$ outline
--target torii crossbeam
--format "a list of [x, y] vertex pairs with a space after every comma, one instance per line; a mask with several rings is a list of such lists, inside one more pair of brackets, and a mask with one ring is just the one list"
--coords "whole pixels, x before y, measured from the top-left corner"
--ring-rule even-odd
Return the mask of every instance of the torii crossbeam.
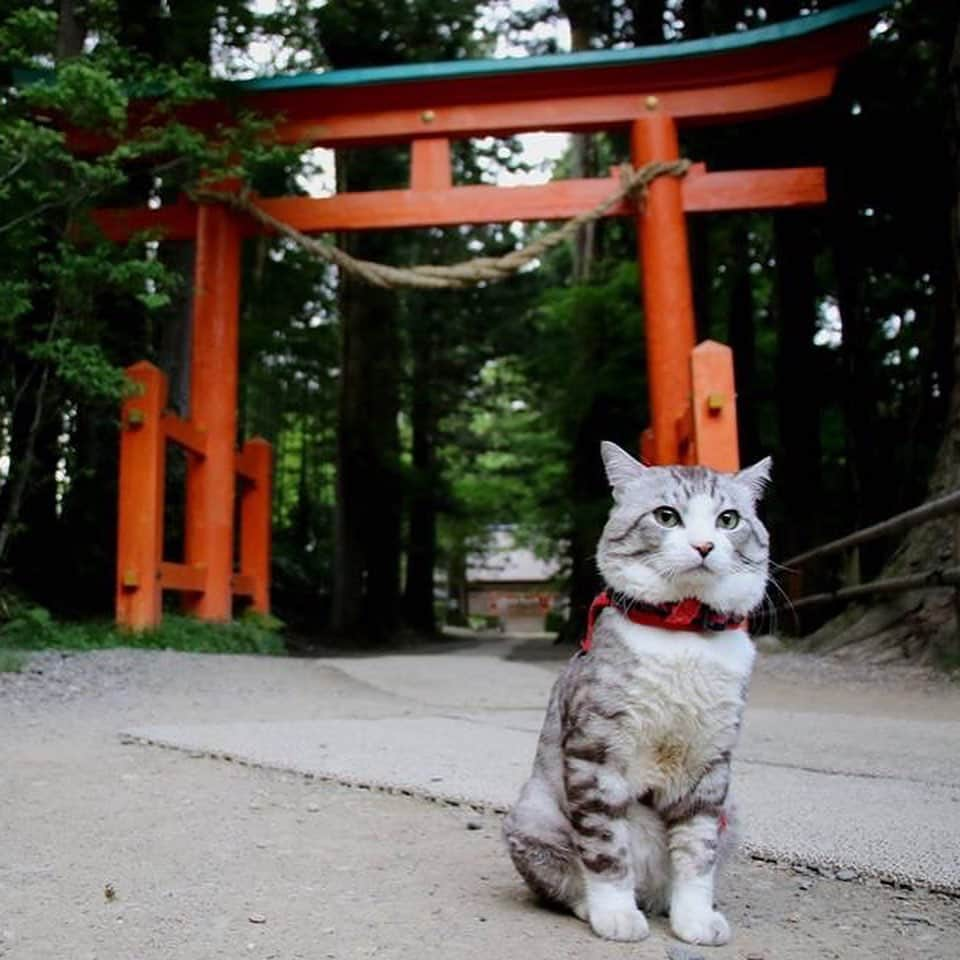
[[[570, 218], [595, 206], [617, 189], [616, 175], [522, 187], [452, 186], [450, 143], [456, 139], [534, 131], [629, 130], [633, 166], [680, 158], [678, 131], [692, 125], [731, 123], [800, 109], [830, 97], [840, 64], [866, 45], [869, 25], [886, 0], [859, 0], [824, 13], [729, 36], [643, 48], [517, 59], [473, 61], [337, 71], [234, 83], [237, 100], [246, 110], [281, 118], [275, 132], [280, 142], [341, 148], [410, 143], [410, 187], [321, 198], [289, 197], [256, 199], [266, 212], [306, 233]], [[179, 201], [157, 209], [98, 210], [94, 218], [108, 237], [119, 241], [150, 228], [172, 240], [196, 239], [190, 420], [163, 417], [163, 380], [146, 364], [131, 369], [146, 391], [126, 403], [122, 439], [116, 618], [136, 630], [159, 622], [162, 589], [183, 591], [188, 608], [207, 620], [229, 619], [234, 594], [247, 596], [263, 612], [269, 607], [269, 446], [257, 440], [235, 453], [240, 241], [264, 228], [220, 205]], [[607, 214], [637, 218], [652, 422], [643, 445], [645, 456], [654, 463], [695, 462], [727, 471], [738, 468], [733, 359], [728, 348], [708, 342], [697, 347], [685, 217], [687, 213], [814, 206], [826, 201], [825, 174], [821, 167], [712, 173], [695, 164], [683, 181], [665, 176], [652, 183], [642, 209], [626, 199]], [[162, 562], [163, 454], [165, 438], [189, 450], [185, 564]], [[184, 109], [178, 119], [209, 130], [229, 118], [225, 105], [204, 103]], [[240, 572], [234, 573], [234, 509], [238, 474], [245, 479]], [[78, 153], [105, 148], [98, 138], [75, 131], [69, 142]]]

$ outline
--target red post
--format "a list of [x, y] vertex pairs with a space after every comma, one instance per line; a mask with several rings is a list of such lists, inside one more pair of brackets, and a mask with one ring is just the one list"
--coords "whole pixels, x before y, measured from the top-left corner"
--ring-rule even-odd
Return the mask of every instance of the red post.
[[452, 185], [452, 175], [450, 141], [444, 138], [422, 138], [413, 140], [411, 144], [410, 177], [410, 189], [417, 191], [449, 189]]
[[[653, 436], [650, 452], [654, 463], [665, 464], [689, 461], [691, 451], [682, 451], [677, 425], [689, 407], [691, 388], [689, 361], [696, 339], [688, 248], [681, 180], [663, 175], [650, 184], [645, 202], [637, 215], [640, 266], [644, 308], [651, 415]], [[672, 161], [680, 158], [676, 125], [670, 116], [655, 111], [634, 121], [632, 128], [631, 150], [633, 166], [639, 167], [652, 161]]]
[[268, 614], [270, 610], [271, 518], [272, 492], [272, 448], [266, 440], [258, 437], [245, 442], [241, 455], [249, 470], [250, 479], [243, 484], [241, 495], [240, 516], [240, 572], [251, 578], [253, 586], [252, 607], [257, 613]]
[[138, 632], [159, 625], [162, 612], [161, 564], [163, 544], [165, 453], [165, 436], [162, 420], [167, 394], [167, 380], [160, 370], [146, 362], [140, 362], [126, 369], [127, 377], [139, 387], [138, 392], [124, 400], [122, 407], [118, 496], [118, 534], [115, 610], [117, 624]]
[[693, 350], [690, 362], [692, 385], [692, 401], [691, 405], [696, 462], [720, 471], [733, 472], [739, 469], [738, 438], [733, 353], [730, 347], [713, 341], [704, 341]]
[[228, 621], [232, 614], [233, 523], [234, 519], [236, 418], [238, 359], [239, 274], [241, 245], [239, 226], [233, 213], [218, 204], [199, 207], [197, 223], [190, 394], [190, 421], [207, 435], [206, 457], [188, 460], [185, 536], [185, 563], [192, 566], [204, 566], [207, 572], [206, 589], [202, 594], [186, 594], [184, 608], [205, 620]]

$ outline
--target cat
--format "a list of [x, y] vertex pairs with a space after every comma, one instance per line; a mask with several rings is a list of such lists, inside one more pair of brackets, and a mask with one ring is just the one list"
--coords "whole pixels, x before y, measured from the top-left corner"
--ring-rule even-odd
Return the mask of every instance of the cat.
[[604, 442], [600, 449], [615, 501], [598, 544], [597, 563], [607, 589], [593, 604], [584, 648], [571, 659], [553, 687], [530, 778], [504, 822], [504, 836], [515, 867], [534, 892], [547, 903], [569, 909], [602, 937], [622, 941], [641, 940], [650, 932], [644, 911], [667, 913], [673, 934], [690, 943], [720, 945], [730, 940], [729, 922], [714, 908], [714, 874], [732, 847], [733, 808], [729, 792], [731, 752], [737, 741], [755, 650], [745, 628], [745, 618], [765, 597], [770, 539], [755, 510], [771, 471], [769, 458], [736, 473], [724, 474], [699, 466], [646, 467], [613, 443]]

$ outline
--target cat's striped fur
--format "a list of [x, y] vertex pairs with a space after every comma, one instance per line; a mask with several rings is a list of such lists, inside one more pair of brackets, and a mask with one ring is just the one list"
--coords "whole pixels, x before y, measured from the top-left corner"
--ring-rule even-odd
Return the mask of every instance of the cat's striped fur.
[[[545, 900], [572, 910], [602, 936], [619, 940], [640, 940], [649, 931], [643, 909], [669, 913], [674, 934], [689, 942], [720, 945], [729, 939], [729, 926], [713, 904], [715, 869], [730, 841], [733, 811], [729, 793], [731, 752], [736, 742], [755, 650], [743, 629], [711, 634], [668, 630], [632, 623], [617, 610], [607, 608], [598, 617], [591, 651], [574, 656], [554, 685], [531, 776], [505, 823], [505, 835], [514, 864], [532, 889]], [[598, 547], [598, 562], [608, 586], [624, 598], [656, 604], [695, 597], [722, 613], [745, 615], [761, 601], [766, 582], [768, 540], [754, 507], [770, 467], [768, 461], [735, 475], [723, 475], [698, 467], [645, 468], [612, 444], [603, 444], [604, 457], [616, 501]], [[653, 516], [660, 506], [676, 510], [680, 523], [667, 530]], [[734, 509], [741, 519], [733, 530], [718, 530], [717, 516]]]

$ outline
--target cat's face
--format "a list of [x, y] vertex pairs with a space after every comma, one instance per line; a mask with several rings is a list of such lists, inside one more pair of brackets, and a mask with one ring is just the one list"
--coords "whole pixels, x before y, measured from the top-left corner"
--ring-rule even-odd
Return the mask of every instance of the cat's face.
[[692, 596], [722, 613], [746, 615], [762, 602], [768, 574], [769, 536], [754, 509], [769, 475], [770, 458], [735, 474], [724, 474], [702, 467], [645, 467], [613, 443], [603, 442], [602, 453], [615, 502], [598, 545], [597, 565], [609, 588], [636, 600], [651, 603], [675, 602]]

